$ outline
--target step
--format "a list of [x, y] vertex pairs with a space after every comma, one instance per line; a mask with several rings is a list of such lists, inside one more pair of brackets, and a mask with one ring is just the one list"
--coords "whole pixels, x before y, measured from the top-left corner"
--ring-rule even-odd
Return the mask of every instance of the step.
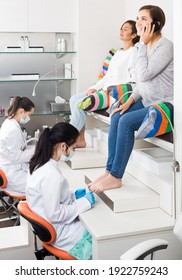
[[88, 145], [94, 148], [107, 157], [108, 153], [108, 145], [106, 141], [106, 136], [105, 139], [100, 137], [98, 137], [99, 131], [98, 133], [99, 129], [100, 128], [95, 128], [97, 129], [87, 130], [86, 129], [85, 136], [85, 137], [87, 145]]
[[67, 161], [66, 162], [70, 168], [75, 169], [83, 169], [92, 168], [105, 167], [107, 158], [101, 153], [92, 147], [88, 147], [84, 148], [76, 149], [74, 156], [71, 160]]
[[173, 159], [173, 155], [172, 152], [169, 151], [159, 147], [154, 147], [156, 148], [146, 148], [134, 149], [132, 153], [133, 153], [133, 159], [140, 164], [145, 168], [151, 171], [157, 175], [164, 173], [172, 172]]
[[94, 129], [87, 129], [85, 132], [85, 138], [87, 145], [88, 146], [89, 146], [93, 147], [94, 145], [94, 138], [97, 138], [97, 131]]
[[[152, 190], [132, 176], [130, 174], [126, 173], [123, 179], [123, 184], [121, 188], [117, 189], [112, 189], [105, 191], [102, 193], [98, 193], [98, 195], [107, 205], [109, 207], [116, 213], [123, 212], [141, 210], [148, 209], [159, 208], [160, 204], [160, 199], [159, 194], [158, 194]], [[99, 175], [103, 174], [103, 170], [92, 173], [87, 170], [86, 174], [85, 175], [85, 181], [88, 185], [88, 183], [94, 181]]]
[[109, 126], [102, 126], [104, 127], [94, 128], [95, 132], [96, 130], [97, 137], [99, 140], [107, 144], [108, 142]]
[[159, 175], [157, 175], [150, 170], [147, 170], [149, 169], [143, 167], [138, 161], [133, 160], [133, 155], [127, 166], [127, 172], [132, 175], [134, 174], [135, 178], [140, 181], [141, 181], [146, 185], [152, 190], [160, 195], [160, 208], [162, 209], [170, 215], [174, 214], [173, 213], [173, 198], [174, 192], [173, 188], [174, 184], [174, 177], [172, 172], [162, 173]]

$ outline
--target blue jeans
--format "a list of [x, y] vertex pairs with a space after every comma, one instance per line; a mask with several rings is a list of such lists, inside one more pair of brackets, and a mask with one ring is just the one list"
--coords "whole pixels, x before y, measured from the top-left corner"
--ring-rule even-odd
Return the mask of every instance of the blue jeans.
[[123, 115], [120, 115], [120, 112], [115, 113], [111, 118], [111, 122], [109, 131], [108, 142], [108, 158], [107, 162], [106, 169], [111, 175], [117, 178], [122, 178], [134, 145], [135, 133], [139, 128], [148, 110], [148, 107], [144, 107], [141, 101], [138, 101], [131, 106]]
[[82, 92], [82, 93], [77, 94], [71, 97], [70, 100], [71, 119], [70, 124], [71, 124], [80, 131], [83, 129], [85, 129], [86, 117], [87, 117], [86, 112], [78, 108], [79, 103], [83, 101], [84, 98], [86, 98], [86, 92]]

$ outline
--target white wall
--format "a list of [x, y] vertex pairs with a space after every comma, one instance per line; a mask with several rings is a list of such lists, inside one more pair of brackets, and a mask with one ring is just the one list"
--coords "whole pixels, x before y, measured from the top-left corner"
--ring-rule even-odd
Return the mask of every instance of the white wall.
[[138, 1], [132, 0], [125, 0], [125, 17], [126, 19], [130, 18], [135, 20], [136, 19], [139, 8], [145, 5], [149, 5], [148, 4], [152, 5], [156, 5], [162, 8], [165, 14], [166, 18], [166, 23], [163, 29], [163, 36], [167, 37], [168, 39], [173, 40], [173, 0], [167, 0], [169, 1], [163, 0], [149, 0], [151, 1], [145, 0], [136, 0]]
[[78, 90], [83, 91], [85, 90], [95, 82], [100, 69], [105, 58], [108, 52], [112, 48], [118, 48], [122, 46], [119, 39], [119, 31], [124, 19], [125, 5], [125, 0], [114, 0], [114, 4], [112, 0], [79, 0], [78, 3], [78, 53], [79, 57]]
[[175, 0], [174, 13], [174, 43], [175, 41], [174, 48], [174, 93], [175, 91], [174, 100], [174, 104], [175, 108], [174, 112], [175, 124], [175, 150], [176, 158], [180, 165], [180, 172], [176, 173], [176, 194], [177, 200], [176, 198], [177, 207], [176, 212], [177, 216], [181, 213], [182, 209], [182, 131], [181, 126], [182, 128], [181, 107], [181, 67], [182, 63], [181, 46], [182, 23], [182, 1], [180, 0]]
[[163, 35], [172, 40], [173, 38], [173, 1], [159, 0], [151, 0], [150, 2], [147, 0], [114, 0], [114, 4], [112, 0], [78, 0], [78, 54], [79, 58], [78, 63], [78, 78], [77, 91], [80, 92], [85, 90], [95, 82], [103, 61], [109, 49], [122, 47], [119, 38], [119, 30], [122, 23], [126, 20], [131, 19], [136, 20], [137, 14], [140, 7], [144, 5], [151, 4], [158, 5], [164, 10], [166, 17], [166, 24], [163, 30]]

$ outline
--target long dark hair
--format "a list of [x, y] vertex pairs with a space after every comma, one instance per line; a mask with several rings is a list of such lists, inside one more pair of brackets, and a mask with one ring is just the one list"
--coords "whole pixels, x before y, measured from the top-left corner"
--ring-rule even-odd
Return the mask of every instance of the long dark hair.
[[165, 16], [164, 12], [160, 7], [153, 5], [144, 5], [146, 6], [142, 6], [139, 10], [139, 11], [144, 10], [149, 10], [151, 18], [154, 20], [152, 21], [156, 21], [160, 23], [160, 29], [155, 32], [161, 34], [161, 30], [165, 24]]
[[129, 23], [132, 29], [132, 34], [131, 32], [132, 36], [134, 34], [136, 34], [136, 37], [132, 39], [133, 44], [137, 44], [135, 43], [139, 42], [140, 38], [141, 37], [137, 35], [136, 22], [137, 21], [132, 20], [128, 20], [126, 21], [122, 24], [121, 28], [122, 30], [123, 25], [127, 23]]
[[76, 141], [77, 137], [79, 136], [79, 132], [75, 127], [68, 123], [62, 122], [60, 122], [56, 124], [50, 129], [51, 128], [45, 128], [42, 132], [36, 146], [35, 152], [30, 161], [30, 174], [32, 174], [34, 170], [35, 170], [42, 166], [47, 162], [49, 161], [52, 156], [54, 151], [54, 147], [58, 144], [64, 142], [69, 146], [73, 145]]
[[13, 99], [13, 101], [9, 108], [7, 112], [8, 112], [8, 117], [13, 117], [16, 113], [19, 108], [21, 108], [25, 110], [25, 112], [27, 112], [31, 111], [32, 108], [35, 108], [35, 106], [33, 102], [29, 99], [27, 97], [23, 97], [15, 96]]

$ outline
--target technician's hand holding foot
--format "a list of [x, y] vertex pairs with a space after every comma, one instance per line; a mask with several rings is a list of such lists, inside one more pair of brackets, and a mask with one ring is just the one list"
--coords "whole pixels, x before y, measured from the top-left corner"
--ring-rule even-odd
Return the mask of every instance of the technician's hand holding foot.
[[76, 199], [78, 199], [82, 197], [86, 194], [86, 189], [84, 188], [80, 188], [82, 189], [78, 189], [75, 191], [75, 195]]

